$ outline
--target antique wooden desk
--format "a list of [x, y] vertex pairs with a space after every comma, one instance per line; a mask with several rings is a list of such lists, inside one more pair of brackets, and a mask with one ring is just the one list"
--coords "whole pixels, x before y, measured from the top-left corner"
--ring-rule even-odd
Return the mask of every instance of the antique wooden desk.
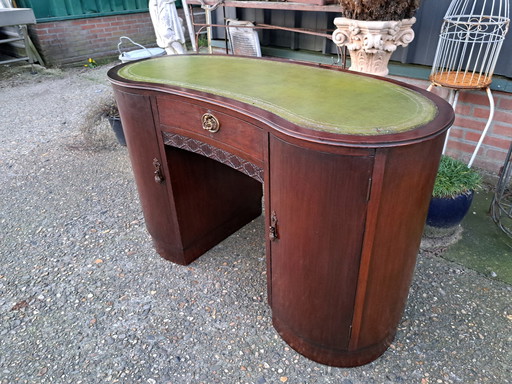
[[283, 339], [299, 352], [313, 360], [333, 366], [355, 366], [372, 361], [385, 351], [392, 341], [406, 301], [445, 134], [455, 117], [449, 104], [427, 92], [390, 81], [318, 66], [250, 58], [193, 55], [158, 58], [121, 65], [110, 70], [109, 76], [115, 91], [147, 227], [161, 256], [175, 263], [188, 264], [261, 213], [262, 183], [264, 187], [267, 244], [268, 298], [273, 314], [273, 324]]

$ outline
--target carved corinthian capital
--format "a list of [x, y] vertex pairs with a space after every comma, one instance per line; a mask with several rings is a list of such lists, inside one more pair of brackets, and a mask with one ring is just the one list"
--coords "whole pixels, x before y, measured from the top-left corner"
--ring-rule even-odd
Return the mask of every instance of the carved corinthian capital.
[[414, 33], [412, 26], [416, 20], [415, 18], [400, 20], [402, 21], [362, 21], [339, 17], [334, 20], [334, 23], [337, 27], [332, 36], [333, 42], [338, 46], [346, 46], [350, 52], [351, 60], [351, 70], [369, 73], [384, 76], [388, 74], [387, 64], [392, 53], [399, 46], [407, 46], [414, 38]]

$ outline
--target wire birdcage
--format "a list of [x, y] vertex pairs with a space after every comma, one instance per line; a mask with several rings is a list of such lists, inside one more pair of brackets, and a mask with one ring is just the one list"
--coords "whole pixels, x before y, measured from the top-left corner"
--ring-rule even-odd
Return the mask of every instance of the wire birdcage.
[[[434, 86], [450, 88], [450, 102], [455, 110], [458, 96], [458, 91], [472, 89], [485, 89], [489, 98], [490, 108], [490, 116], [468, 165], [471, 166], [486, 134], [494, 114], [494, 102], [489, 88], [499, 54], [509, 26], [509, 0], [452, 0], [444, 18], [442, 26], [435, 58], [430, 77], [431, 84], [429, 90]], [[447, 138], [443, 152], [446, 150]]]

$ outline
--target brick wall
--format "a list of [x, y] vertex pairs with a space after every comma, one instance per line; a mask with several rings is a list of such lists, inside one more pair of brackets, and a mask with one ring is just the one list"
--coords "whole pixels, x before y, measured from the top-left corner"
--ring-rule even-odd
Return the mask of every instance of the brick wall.
[[148, 12], [110, 16], [47, 22], [39, 23], [30, 27], [30, 34], [46, 64], [55, 66], [80, 62], [86, 63], [89, 57], [96, 58], [118, 55], [117, 46], [120, 36], [127, 36], [142, 45], [152, 47], [156, 46], [156, 39], [150, 17]]
[[[459, 98], [456, 108], [456, 119], [450, 134], [447, 151], [449, 155], [468, 161], [479, 139], [488, 119], [490, 110], [488, 97], [484, 91], [464, 91], [459, 93]], [[474, 166], [495, 173], [499, 173], [500, 168], [503, 164], [512, 140], [512, 94], [496, 91], [492, 91], [495, 104], [495, 113], [490, 127], [474, 162]]]
[[[446, 154], [462, 160], [468, 164], [489, 116], [489, 101], [485, 90], [472, 90], [470, 91], [460, 91], [456, 109], [456, 119], [451, 129]], [[472, 166], [494, 174], [499, 174], [500, 169], [503, 165], [510, 145], [512, 141], [512, 94], [498, 91], [492, 91], [493, 98], [495, 103], [495, 113], [490, 127]], [[396, 77], [396, 79], [426, 89], [430, 83], [426, 81]], [[448, 100], [449, 92], [446, 88], [434, 87], [431, 91]]]

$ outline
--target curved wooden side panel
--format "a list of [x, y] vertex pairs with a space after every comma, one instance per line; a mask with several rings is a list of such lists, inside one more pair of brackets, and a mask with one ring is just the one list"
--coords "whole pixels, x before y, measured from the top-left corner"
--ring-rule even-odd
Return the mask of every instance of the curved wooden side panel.
[[161, 155], [157, 133], [155, 127], [151, 104], [151, 98], [143, 94], [125, 92], [114, 85], [115, 95], [121, 117], [128, 150], [147, 228], [152, 237], [153, 241], [158, 252], [167, 259], [180, 264], [187, 264], [181, 249], [180, 233], [176, 220], [174, 203], [169, 199], [170, 189], [163, 176], [161, 183], [155, 180], [157, 169], [159, 163], [161, 176], [163, 171], [162, 166], [165, 162], [165, 158]]
[[432, 154], [439, 154], [442, 149], [445, 133], [418, 144], [386, 150], [384, 169], [379, 180], [375, 180], [371, 199], [375, 199], [378, 203], [369, 209], [367, 221], [373, 228], [367, 226], [365, 237], [358, 288], [350, 349], [354, 350], [371, 347], [385, 340], [391, 343], [404, 310], [413, 275], [431, 195], [440, 159]]

